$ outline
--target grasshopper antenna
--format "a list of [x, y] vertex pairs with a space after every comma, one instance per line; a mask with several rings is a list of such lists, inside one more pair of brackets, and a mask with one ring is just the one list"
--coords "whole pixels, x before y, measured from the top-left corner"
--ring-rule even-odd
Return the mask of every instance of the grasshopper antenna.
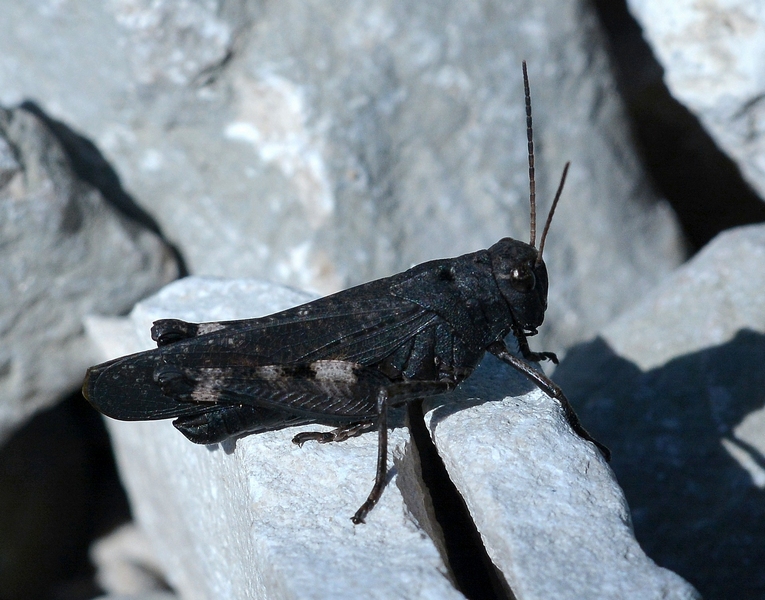
[[535, 171], [534, 146], [533, 139], [532, 116], [530, 89], [526, 61], [524, 60], [522, 65], [525, 99], [528, 150], [530, 201], [530, 245], [535, 247], [536, 237], [536, 210]]
[[535, 264], [538, 265], [542, 262], [542, 255], [546, 239], [551, 223], [553, 216], [562, 192], [570, 165], [570, 161], [565, 164], [565, 165], [557, 191], [543, 230], [539, 250]]

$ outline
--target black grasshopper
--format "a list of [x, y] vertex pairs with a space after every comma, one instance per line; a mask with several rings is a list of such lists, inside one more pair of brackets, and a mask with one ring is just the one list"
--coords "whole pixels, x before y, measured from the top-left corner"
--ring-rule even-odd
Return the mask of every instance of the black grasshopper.
[[609, 451], [590, 436], [582, 426], [561, 389], [542, 373], [509, 352], [503, 339], [512, 332], [526, 361], [557, 360], [554, 354], [531, 352], [527, 340], [542, 323], [547, 305], [548, 276], [542, 253], [547, 232], [565, 181], [567, 163], [537, 250], [536, 246], [534, 162], [530, 94], [524, 62], [531, 209], [530, 244], [506, 237], [487, 249], [454, 258], [426, 262], [394, 276], [367, 283], [270, 316], [254, 319], [198, 324], [169, 319], [155, 321], [151, 334], [159, 348], [112, 360], [89, 369], [82, 389], [85, 396], [101, 413], [120, 420], [148, 420], [174, 418], [173, 425], [194, 443], [208, 444], [246, 433], [257, 433], [302, 424], [323, 424], [337, 427], [333, 431], [300, 433], [293, 438], [294, 443], [340, 441], [376, 428], [379, 437], [376, 479], [368, 498], [351, 519], [360, 524], [382, 494], [387, 471], [387, 407], [452, 389], [471, 374], [487, 351], [518, 370], [559, 401], [574, 432], [595, 444], [608, 460]]

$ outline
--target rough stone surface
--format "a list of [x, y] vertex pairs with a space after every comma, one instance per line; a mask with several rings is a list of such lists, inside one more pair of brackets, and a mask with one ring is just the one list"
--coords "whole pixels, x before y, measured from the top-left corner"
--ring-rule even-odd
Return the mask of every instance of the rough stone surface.
[[[211, 446], [194, 446], [167, 422], [125, 423], [109, 421], [118, 461], [140, 527], [149, 537], [170, 584], [184, 598], [429, 598], [462, 598], [446, 577], [446, 570], [433, 543], [418, 528], [405, 505], [395, 475], [364, 526], [354, 526], [349, 519], [372, 488], [377, 447], [376, 435], [367, 435], [338, 444], [307, 444], [300, 448], [290, 442], [296, 432], [318, 427], [296, 428], [241, 438], [234, 442]], [[272, 312], [310, 299], [304, 294], [257, 281], [222, 282], [189, 278], [176, 283], [136, 307], [131, 323], [92, 319], [87, 327], [110, 348], [109, 356], [153, 346], [148, 334], [151, 320], [166, 317], [202, 320], [251, 317]], [[391, 431], [391, 453], [404, 455], [409, 434], [400, 427]]]
[[[354, 527], [349, 519], [371, 486], [378, 438], [372, 433], [340, 444], [294, 446], [289, 442], [294, 434], [309, 427], [249, 436], [216, 446], [193, 446], [167, 422], [129, 423], [109, 422], [118, 460], [140, 526], [149, 537], [169, 581], [182, 597], [435, 598], [462, 597], [451, 585], [435, 546], [420, 527], [423, 514], [420, 481], [402, 480], [419, 477], [409, 469], [408, 433], [400, 427], [391, 431], [391, 454], [398, 457], [394, 476], [366, 525]], [[571, 433], [554, 403], [513, 371], [494, 363], [482, 366], [450, 403], [431, 411], [428, 422], [453, 478], [465, 496], [491, 556], [519, 598], [695, 598], [693, 589], [673, 574], [657, 567], [642, 552], [632, 536], [628, 509], [613, 475], [594, 449]], [[265, 314], [307, 300], [303, 294], [257, 281], [220, 281], [191, 278], [175, 283], [135, 307], [131, 320], [91, 319], [87, 328], [102, 346], [105, 358], [153, 346], [147, 334], [152, 320], [165, 317], [199, 320], [242, 318]], [[478, 403], [467, 400], [476, 397], [497, 402]]]
[[152, 292], [174, 278], [177, 272], [172, 256], [160, 239], [117, 214], [96, 190], [75, 176], [61, 146], [48, 129], [33, 115], [22, 109], [0, 110], [0, 399], [0, 443], [16, 427], [38, 409], [51, 404], [79, 385], [84, 371], [94, 359], [81, 324], [86, 313], [116, 314], [128, 310], [136, 300]]
[[745, 227], [723, 233], [642, 302], [603, 331], [602, 337], [573, 349], [554, 375], [566, 390], [590, 431], [613, 450], [612, 466], [632, 508], [636, 536], [648, 554], [660, 564], [687, 578], [706, 598], [761, 598], [765, 592], [765, 578], [761, 566], [765, 560], [765, 394], [765, 225]]
[[672, 359], [730, 342], [739, 332], [748, 329], [765, 335], [765, 225], [753, 225], [723, 232], [689, 262], [678, 270], [642, 302], [616, 320], [604, 330], [602, 336], [617, 354], [633, 362], [644, 371], [664, 365]]
[[[613, 473], [595, 447], [573, 434], [556, 401], [531, 385], [493, 358], [487, 358], [477, 373], [454, 393], [448, 404], [439, 406], [426, 415], [433, 439], [453, 481], [464, 498], [492, 559], [504, 574], [518, 600], [537, 599], [699, 599], [697, 592], [679, 576], [658, 566], [643, 552], [634, 537], [628, 505]], [[460, 401], [473, 397], [491, 401], [460, 410]]]
[[596, 19], [587, 1], [381, 2], [372, 4], [358, 0], [258, 2], [201, 0], [178, 2], [135, 0], [85, 1], [75, 5], [52, 1], [3, 3], [0, 9], [0, 102], [13, 103], [29, 97], [95, 141], [123, 177], [128, 188], [182, 250], [193, 274], [235, 277], [260, 276], [326, 292], [402, 270], [418, 262], [484, 248], [505, 235], [527, 240], [527, 163], [520, 60], [528, 59], [534, 100], [540, 214], [545, 214], [565, 160], [574, 162], [547, 249], [553, 284], [545, 345], [556, 351], [594, 332], [679, 263], [681, 253], [676, 224], [667, 207], [652, 196], [632, 150]]
[[712, 0], [701, 2], [694, 0], [681, 0], [669, 3], [659, 0], [626, 0], [631, 12], [640, 23], [647, 39], [665, 70], [665, 80], [674, 96], [696, 114], [717, 142], [737, 163], [748, 182], [765, 198], [765, 70], [765, 4], [743, 0]]
[[105, 537], [100, 539], [91, 547], [90, 554], [93, 563], [96, 568], [96, 580], [101, 589], [114, 596], [125, 596], [140, 595], [145, 597], [152, 593], [166, 592], [167, 583], [161, 578], [162, 569], [155, 556], [148, 538], [135, 524], [131, 523], [120, 527]]

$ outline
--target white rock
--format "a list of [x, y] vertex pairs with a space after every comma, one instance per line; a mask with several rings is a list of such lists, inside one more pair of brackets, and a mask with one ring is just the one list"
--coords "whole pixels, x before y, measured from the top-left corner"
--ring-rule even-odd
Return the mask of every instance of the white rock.
[[[635, 539], [625, 497], [612, 472], [594, 445], [584, 441], [572, 432], [556, 402], [538, 389], [529, 390], [530, 385], [498, 361], [487, 358], [472, 378], [450, 397], [450, 404], [437, 407], [426, 415], [431, 434], [452, 480], [464, 498], [492, 560], [504, 574], [517, 599], [578, 600], [583, 598], [614, 599], [699, 599], [695, 589], [677, 575], [658, 566], [646, 556]], [[489, 401], [458, 411], [459, 401], [474, 397]]]
[[126, 524], [91, 545], [90, 556], [96, 568], [96, 581], [101, 588], [111, 594], [124, 596], [165, 592], [166, 584], [160, 577], [161, 569], [152, 550], [150, 542], [146, 534], [133, 524]]
[[721, 233], [692, 259], [668, 278], [642, 302], [619, 317], [603, 331], [602, 336], [617, 354], [633, 362], [645, 371], [666, 364], [669, 360], [730, 341], [742, 328], [765, 333], [765, 228], [761, 224], [732, 229]]
[[627, 0], [628, 7], [642, 26], [644, 34], [665, 71], [665, 81], [674, 96], [696, 114], [720, 147], [737, 162], [744, 176], [761, 197], [765, 197], [765, 104], [762, 100], [765, 90], [765, 3], [742, 0], [712, 0], [701, 2], [694, 0], [678, 0], [671, 2], [659, 0]]

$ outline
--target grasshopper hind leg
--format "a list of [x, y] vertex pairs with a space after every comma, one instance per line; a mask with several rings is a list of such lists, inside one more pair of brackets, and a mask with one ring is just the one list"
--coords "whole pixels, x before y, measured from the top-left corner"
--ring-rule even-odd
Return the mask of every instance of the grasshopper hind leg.
[[376, 421], [367, 421], [354, 423], [345, 424], [328, 432], [303, 432], [298, 434], [293, 437], [292, 442], [299, 446], [308, 441], [315, 441], [319, 443], [341, 442], [353, 437], [356, 437], [368, 431], [375, 429], [376, 425]]
[[366, 516], [378, 502], [385, 488], [387, 477], [388, 424], [387, 419], [388, 407], [398, 405], [416, 398], [445, 392], [454, 387], [451, 381], [403, 381], [380, 387], [377, 393], [376, 408], [376, 419], [369, 421], [359, 421], [340, 426], [328, 432], [302, 432], [293, 437], [292, 442], [300, 446], [307, 441], [315, 441], [322, 443], [341, 441], [358, 436], [366, 432], [376, 430], [378, 435], [378, 450], [374, 485], [366, 500], [351, 518], [354, 524], [364, 523]]

